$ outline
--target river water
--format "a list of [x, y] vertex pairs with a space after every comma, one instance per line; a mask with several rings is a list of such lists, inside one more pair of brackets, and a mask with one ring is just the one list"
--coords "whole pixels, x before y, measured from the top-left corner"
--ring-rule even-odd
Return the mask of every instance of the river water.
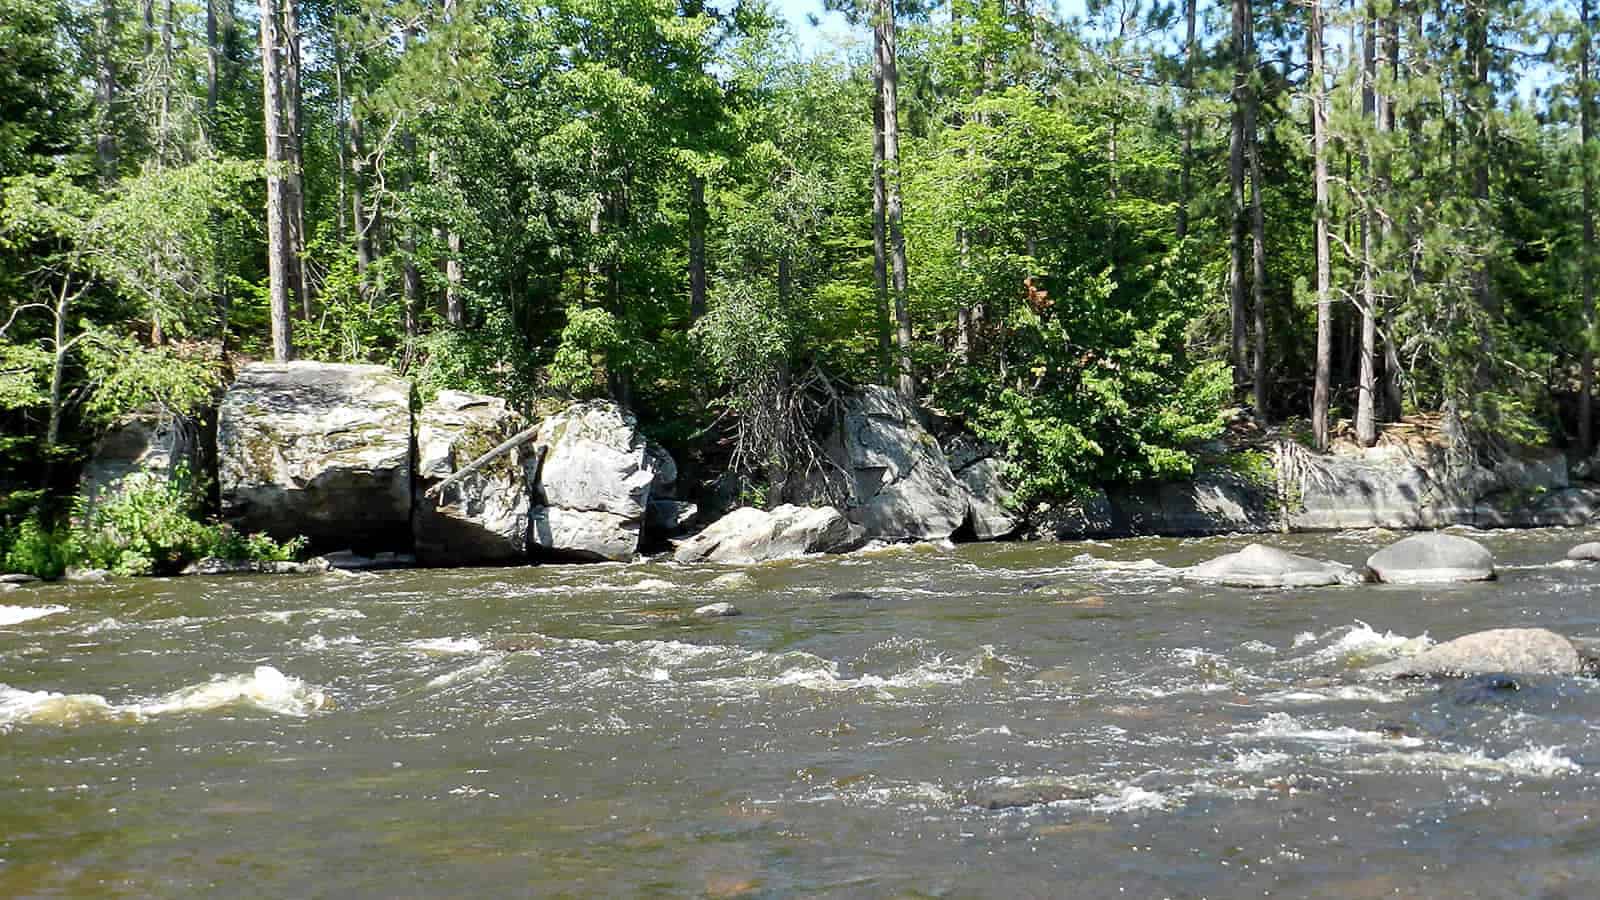
[[[1371, 586], [1261, 592], [1182, 585], [1173, 570], [1245, 545], [1247, 538], [900, 547], [737, 570], [663, 563], [343, 574], [304, 578], [149, 579], [99, 586], [41, 586], [0, 594], [0, 895], [470, 896], [566, 895], [1320, 897], [1593, 897], [1600, 888], [1600, 681], [1525, 678], [1516, 692], [1465, 684], [1361, 684], [1345, 678], [1357, 668], [1480, 628], [1528, 625], [1600, 637], [1599, 569], [1559, 561], [1585, 530], [1482, 533], [1503, 571], [1497, 583], [1422, 589]], [[1273, 539], [1296, 551], [1357, 564], [1397, 534], [1354, 533]], [[736, 603], [743, 616], [699, 621], [683, 614], [716, 600]], [[1040, 805], [992, 809], [1033, 793], [1063, 798]]]

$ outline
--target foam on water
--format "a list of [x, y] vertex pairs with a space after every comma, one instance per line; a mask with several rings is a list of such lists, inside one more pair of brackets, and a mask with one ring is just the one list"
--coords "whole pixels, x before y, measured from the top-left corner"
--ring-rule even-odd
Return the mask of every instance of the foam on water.
[[1535, 777], [1553, 777], [1581, 773], [1582, 766], [1559, 752], [1561, 748], [1548, 746], [1529, 746], [1497, 758], [1480, 751], [1447, 752], [1385, 753], [1362, 760], [1384, 768], [1416, 769], [1481, 774]]
[[7, 730], [18, 724], [33, 724], [71, 726], [93, 721], [119, 720], [137, 721], [147, 717], [189, 712], [205, 712], [235, 706], [248, 706], [275, 714], [302, 717], [329, 705], [327, 695], [270, 666], [259, 666], [249, 675], [217, 676], [207, 682], [178, 689], [153, 701], [113, 704], [99, 694], [67, 694], [48, 691], [28, 691], [0, 685], [0, 729]]
[[14, 625], [69, 611], [66, 606], [54, 605], [38, 607], [0, 605], [0, 626]]
[[1353, 625], [1327, 633], [1304, 643], [1297, 637], [1295, 643], [1296, 647], [1319, 640], [1327, 640], [1338, 635], [1331, 643], [1312, 653], [1308, 659], [1318, 663], [1343, 663], [1347, 665], [1357, 665], [1383, 659], [1413, 655], [1427, 649], [1435, 643], [1425, 634], [1413, 637], [1387, 631], [1380, 633], [1365, 622], [1357, 620]]
[[1396, 747], [1418, 747], [1424, 743], [1421, 739], [1408, 736], [1397, 736], [1375, 731], [1363, 731], [1345, 726], [1329, 728], [1319, 728], [1306, 724], [1290, 714], [1282, 712], [1273, 712], [1255, 726], [1253, 731], [1228, 733], [1228, 738], [1244, 740], [1283, 740], [1332, 745], [1374, 745]]
[[443, 637], [430, 639], [421, 639], [409, 641], [403, 645], [408, 649], [430, 655], [447, 655], [464, 654], [481, 652], [483, 648], [481, 641], [475, 638], [467, 637], [458, 638]]

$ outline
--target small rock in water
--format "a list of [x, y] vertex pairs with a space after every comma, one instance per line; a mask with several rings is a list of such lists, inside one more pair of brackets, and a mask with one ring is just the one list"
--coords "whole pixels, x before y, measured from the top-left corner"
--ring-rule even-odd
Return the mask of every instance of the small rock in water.
[[1424, 584], [1492, 580], [1495, 576], [1493, 557], [1489, 550], [1475, 541], [1457, 535], [1435, 532], [1410, 536], [1372, 555], [1366, 564], [1380, 582], [1396, 584]]
[[830, 602], [870, 602], [878, 598], [869, 593], [858, 591], [846, 591], [830, 595], [827, 599]]
[[732, 604], [727, 602], [717, 602], [694, 608], [692, 615], [699, 618], [711, 618], [737, 616], [742, 614], [740, 610]]
[[33, 575], [24, 573], [6, 573], [0, 575], [0, 584], [9, 584], [13, 585], [28, 584], [40, 581], [40, 579]]
[[1545, 629], [1513, 628], [1479, 632], [1437, 645], [1414, 656], [1367, 668], [1360, 674], [1373, 678], [1464, 677], [1475, 675], [1537, 674], [1554, 675], [1576, 675], [1582, 672], [1582, 660], [1574, 644], [1565, 637]]
[[1183, 574], [1187, 580], [1245, 588], [1295, 588], [1354, 583], [1359, 581], [1352, 568], [1341, 563], [1318, 560], [1260, 544], [1251, 544], [1241, 550], [1192, 567]]
[[1035, 784], [1005, 785], [980, 789], [971, 796], [970, 805], [987, 810], [1000, 810], [1041, 805], [1068, 800], [1091, 800], [1097, 793], [1093, 790], [1064, 784], [1034, 783]]
[[1600, 542], [1586, 542], [1573, 547], [1567, 554], [1567, 559], [1583, 561], [1600, 561]]
[[65, 581], [77, 583], [101, 583], [108, 582], [111, 578], [111, 573], [106, 569], [84, 568], [74, 567], [67, 569], [63, 577]]
[[2, 593], [19, 590], [19, 585], [11, 582], [0, 582], [0, 593]]
[[1496, 673], [1469, 678], [1456, 688], [1453, 699], [1457, 705], [1470, 705], [1497, 700], [1505, 694], [1520, 691], [1522, 686], [1517, 679], [1508, 674]]
[[1400, 740], [1411, 735], [1411, 730], [1409, 726], [1403, 723], [1391, 722], [1383, 722], [1376, 727], [1375, 731], [1388, 740]]

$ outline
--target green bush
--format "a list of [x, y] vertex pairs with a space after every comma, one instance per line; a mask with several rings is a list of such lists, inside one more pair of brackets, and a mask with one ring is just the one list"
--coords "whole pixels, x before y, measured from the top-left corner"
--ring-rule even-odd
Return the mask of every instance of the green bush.
[[56, 578], [63, 574], [69, 562], [66, 550], [66, 534], [60, 529], [47, 529], [36, 516], [30, 516], [14, 529], [0, 537], [0, 547], [3, 551], [4, 571], [27, 574], [46, 579]]

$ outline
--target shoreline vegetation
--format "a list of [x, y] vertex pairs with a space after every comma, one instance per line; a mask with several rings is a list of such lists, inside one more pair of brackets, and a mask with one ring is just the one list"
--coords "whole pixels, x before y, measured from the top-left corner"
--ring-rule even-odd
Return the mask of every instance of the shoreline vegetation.
[[634, 558], [749, 508], [733, 545], [747, 558], [878, 541], [1590, 523], [1600, 507], [1594, 471], [1596, 73], [1594, 4], [1492, 0], [1091, 4], [1075, 18], [1038, 3], [831, 1], [853, 30], [844, 45], [807, 54], [771, 3], [626, 0], [388, 2], [290, 0], [135, 8], [129, 0], [0, 0], [0, 568], [53, 578], [71, 567], [166, 575], [207, 558], [262, 572], [321, 551], [411, 555], [423, 566]]

